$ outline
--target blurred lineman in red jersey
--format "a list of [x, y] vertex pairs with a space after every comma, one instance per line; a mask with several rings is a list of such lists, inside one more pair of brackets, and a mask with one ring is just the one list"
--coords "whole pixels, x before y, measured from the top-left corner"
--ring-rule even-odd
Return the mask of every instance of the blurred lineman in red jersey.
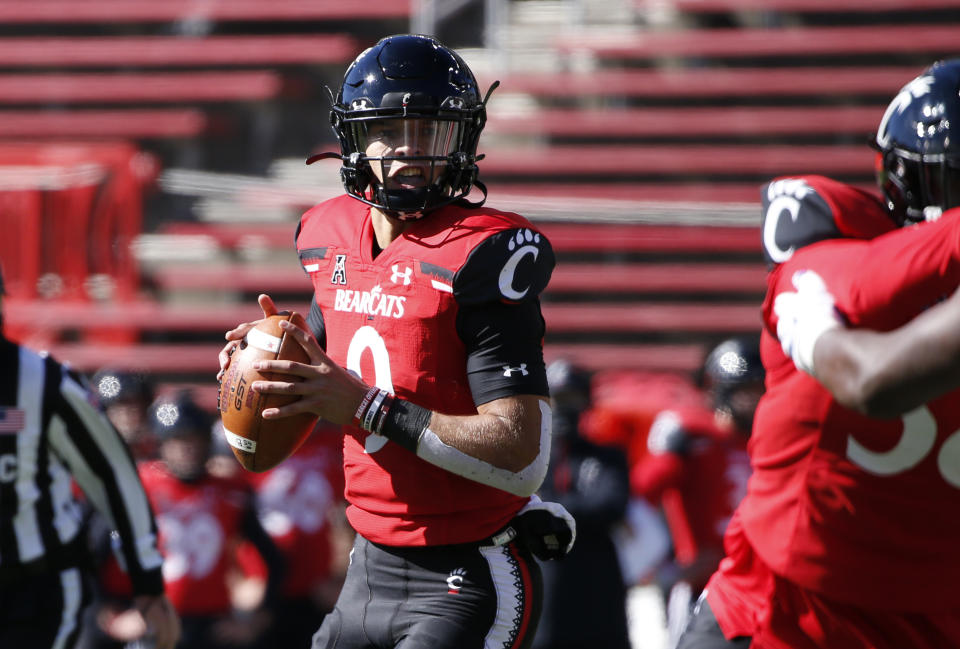
[[749, 647], [767, 649], [939, 649], [960, 647], [960, 605], [955, 594], [960, 572], [955, 550], [960, 542], [960, 377], [960, 295], [960, 208], [960, 166], [960, 148], [953, 125], [960, 124], [960, 59], [934, 64], [902, 89], [882, 117], [876, 140], [882, 201], [861, 190], [820, 177], [779, 179], [765, 188], [764, 252], [772, 266], [763, 313], [762, 356], [767, 373], [767, 391], [759, 405], [749, 448], [753, 470], [747, 494], [728, 527], [725, 558], [711, 579], [680, 645], [682, 649]]
[[656, 581], [665, 594], [670, 646], [674, 646], [687, 622], [695, 602], [723, 555], [723, 536], [733, 512], [745, 493], [750, 470], [746, 448], [756, 407], [764, 388], [764, 371], [760, 357], [758, 336], [743, 336], [722, 341], [708, 353], [700, 370], [697, 382], [704, 395], [704, 403], [675, 406], [659, 413], [652, 424], [647, 439], [649, 452], [631, 470], [631, 486], [633, 493], [660, 507], [666, 520], [673, 545], [673, 558], [656, 572]]
[[[261, 524], [274, 541], [289, 567], [279, 594], [273, 622], [265, 636], [276, 646], [307, 647], [320, 621], [332, 609], [343, 580], [352, 534], [343, 517], [343, 476], [341, 443], [328, 423], [322, 421], [295, 454], [274, 469], [261, 473], [244, 471], [228, 449], [224, 464], [229, 463], [234, 472], [251, 484], [255, 492], [257, 509]], [[245, 543], [239, 556], [244, 572], [265, 580], [269, 572], [253, 546]], [[218, 431], [218, 439], [224, 439], [222, 431]]]
[[[258, 520], [252, 489], [239, 476], [223, 477], [211, 474], [207, 468], [211, 445], [210, 418], [188, 395], [179, 394], [171, 398], [161, 397], [151, 406], [149, 417], [158, 441], [159, 459], [140, 464], [140, 475], [150, 501], [156, 512], [161, 550], [164, 556], [163, 579], [171, 601], [181, 616], [183, 628], [179, 649], [215, 649], [250, 645], [267, 628], [283, 576], [283, 559]], [[231, 573], [235, 568], [235, 553], [242, 539], [255, 546], [268, 567], [267, 587], [261, 607], [250, 615], [235, 618], [231, 596]]]
[[[347, 519], [357, 534], [346, 579], [337, 603], [313, 639], [314, 647], [432, 649], [528, 646], [538, 623], [542, 589], [537, 558], [563, 557], [574, 544], [574, 520], [561, 506], [535, 498], [550, 457], [551, 415], [542, 346], [545, 327], [538, 300], [552, 273], [554, 254], [546, 236], [520, 215], [482, 206], [487, 190], [477, 179], [477, 142], [486, 119], [484, 96], [463, 58], [430, 37], [413, 35], [388, 36], [358, 56], [347, 70], [330, 115], [342, 151], [309, 159], [340, 159], [345, 195], [321, 203], [304, 214], [296, 234], [297, 254], [315, 289], [306, 330], [285, 327], [308, 352], [310, 364], [263, 360], [259, 369], [275, 372], [278, 380], [253, 382], [255, 392], [301, 395], [297, 402], [262, 413], [267, 419], [308, 411], [342, 427]], [[246, 323], [229, 332], [219, 363], [225, 369], [231, 352], [255, 323]], [[265, 316], [277, 312], [273, 301], [264, 294], [259, 300]], [[467, 198], [475, 186], [483, 195], [477, 203]]]

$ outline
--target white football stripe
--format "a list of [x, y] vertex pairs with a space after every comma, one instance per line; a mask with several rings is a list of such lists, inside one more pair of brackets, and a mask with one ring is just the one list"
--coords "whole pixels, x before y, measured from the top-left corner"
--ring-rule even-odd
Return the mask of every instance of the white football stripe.
[[257, 329], [251, 329], [248, 333], [246, 338], [249, 345], [262, 350], [275, 353], [280, 349], [281, 338], [267, 333]]
[[319, 268], [319, 264], [317, 263], [313, 263], [309, 264], [304, 264], [304, 268], [308, 273], [311, 272], [316, 272]]
[[431, 280], [431, 284], [435, 289], [446, 292], [453, 293], [452, 285], [447, 284], [440, 282], [436, 280]]
[[243, 451], [252, 453], [256, 451], [257, 442], [244, 437], [239, 436], [224, 428], [225, 437], [229, 445]]

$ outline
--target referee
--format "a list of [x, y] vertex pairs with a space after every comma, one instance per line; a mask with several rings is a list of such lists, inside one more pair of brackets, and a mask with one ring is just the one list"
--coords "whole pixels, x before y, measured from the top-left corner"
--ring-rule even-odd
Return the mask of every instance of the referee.
[[75, 647], [82, 613], [90, 598], [88, 578], [92, 565], [82, 528], [82, 506], [74, 486], [81, 488], [87, 500], [106, 518], [122, 540], [123, 559], [133, 584], [137, 606], [146, 621], [146, 632], [157, 649], [172, 649], [179, 636], [179, 619], [164, 594], [155, 522], [131, 456], [119, 435], [93, 402], [79, 378], [51, 358], [9, 341], [0, 334], [0, 547], [0, 647], [23, 649], [67, 649]]

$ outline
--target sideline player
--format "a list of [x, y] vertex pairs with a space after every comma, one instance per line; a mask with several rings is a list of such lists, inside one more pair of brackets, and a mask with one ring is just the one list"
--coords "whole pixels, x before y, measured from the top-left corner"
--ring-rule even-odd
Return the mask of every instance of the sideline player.
[[[538, 296], [549, 280], [555, 258], [547, 238], [525, 218], [468, 201], [472, 187], [487, 191], [477, 179], [476, 146], [485, 121], [485, 96], [461, 57], [429, 36], [400, 35], [384, 38], [350, 64], [330, 115], [342, 153], [313, 156], [341, 158], [345, 195], [320, 204], [303, 215], [296, 237], [300, 259], [316, 291], [308, 320], [311, 332], [288, 328], [308, 352], [312, 363], [264, 362], [259, 366], [303, 381], [256, 381], [252, 387], [259, 392], [302, 395], [295, 403], [263, 412], [269, 418], [309, 411], [344, 427], [344, 459], [348, 521], [357, 532], [350, 566], [337, 604], [313, 639], [315, 647], [401, 646], [405, 649], [529, 645], [538, 621], [541, 597], [540, 570], [533, 557], [562, 557], [573, 544], [573, 521], [562, 507], [532, 497], [544, 478], [550, 453], [550, 411], [542, 348], [544, 328]], [[229, 332], [219, 363], [227, 367], [230, 352], [254, 323], [246, 323]], [[276, 312], [271, 298], [260, 296], [264, 314]]]
[[563, 505], [578, 522], [577, 545], [563, 561], [547, 563], [542, 567], [545, 593], [542, 618], [533, 645], [533, 649], [582, 649], [586, 647], [602, 647], [606, 649], [626, 649], [630, 648], [626, 609], [627, 589], [611, 531], [625, 518], [629, 496], [629, 475], [625, 451], [617, 447], [598, 445], [587, 438], [581, 429], [584, 416], [592, 405], [592, 374], [564, 358], [548, 364], [547, 373], [553, 408], [553, 437], [549, 470], [538, 494], [543, 498]]
[[[157, 398], [148, 410], [151, 428], [158, 441], [158, 459], [138, 466], [148, 496], [156, 511], [161, 547], [165, 557], [163, 577], [170, 600], [182, 618], [183, 632], [179, 649], [220, 649], [252, 645], [269, 626], [285, 570], [282, 556], [258, 520], [252, 488], [239, 477], [224, 477], [211, 474], [207, 466], [211, 448], [210, 418], [185, 391], [172, 396]], [[235, 614], [231, 592], [231, 572], [235, 567], [235, 552], [242, 539], [251, 542], [267, 565], [266, 589], [261, 602], [243, 615]]]
[[746, 448], [751, 432], [755, 410], [764, 388], [764, 372], [759, 349], [759, 336], [741, 336], [724, 340], [711, 349], [700, 368], [697, 382], [704, 395], [703, 403], [678, 405], [661, 411], [651, 425], [647, 441], [649, 452], [631, 470], [631, 485], [633, 493], [660, 507], [668, 526], [674, 554], [655, 574], [665, 598], [669, 648], [675, 646], [690, 617], [693, 605], [723, 556], [723, 536], [731, 516], [745, 493], [750, 470]]
[[[960, 282], [960, 209], [960, 164], [960, 59], [935, 64], [905, 86], [883, 115], [876, 140], [883, 203], [856, 189], [819, 177], [778, 180], [768, 187], [764, 247], [773, 267], [762, 312], [766, 327], [761, 349], [767, 372], [767, 391], [758, 408], [750, 449], [753, 471], [747, 494], [727, 531], [725, 557], [680, 644], [683, 649], [738, 647], [809, 649], [938, 649], [960, 646], [960, 609], [955, 592], [960, 570], [955, 551], [960, 541], [960, 394], [957, 287]], [[870, 237], [901, 225], [907, 226], [866, 241], [835, 236]]]

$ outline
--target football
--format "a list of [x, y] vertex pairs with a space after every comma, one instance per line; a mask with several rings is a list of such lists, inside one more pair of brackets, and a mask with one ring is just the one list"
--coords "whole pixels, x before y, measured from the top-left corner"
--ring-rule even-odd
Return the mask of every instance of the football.
[[280, 328], [280, 321], [287, 320], [304, 329], [308, 328], [304, 318], [296, 312], [284, 312], [266, 318], [247, 333], [234, 352], [220, 385], [218, 396], [218, 406], [225, 436], [235, 456], [245, 469], [256, 472], [267, 471], [292, 455], [306, 439], [317, 424], [318, 417], [311, 412], [265, 421], [262, 416], [263, 409], [282, 406], [297, 400], [299, 396], [258, 394], [249, 388], [256, 380], [297, 380], [297, 377], [255, 370], [252, 365], [259, 360], [288, 360], [309, 363], [309, 358], [299, 343]]

